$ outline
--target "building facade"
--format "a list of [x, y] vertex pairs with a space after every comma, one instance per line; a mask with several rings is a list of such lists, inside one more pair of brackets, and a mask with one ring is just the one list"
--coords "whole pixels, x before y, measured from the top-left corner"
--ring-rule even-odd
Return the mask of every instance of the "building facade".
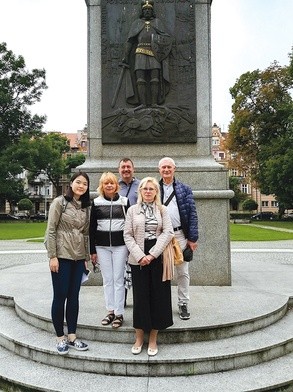
[[[258, 205], [257, 212], [269, 212], [278, 213], [278, 203], [273, 195], [268, 195], [262, 194], [258, 188], [253, 184], [247, 173], [241, 172], [237, 169], [229, 168], [229, 176], [238, 177], [240, 181], [239, 187], [241, 192], [245, 194], [249, 198], [255, 200]], [[224, 142], [227, 136], [227, 132], [222, 132], [221, 128], [214, 122], [212, 129], [212, 152], [215, 159], [218, 163], [223, 164], [226, 168], [230, 167], [229, 162], [230, 164], [229, 153], [225, 148]], [[241, 210], [241, 204], [240, 207]]]

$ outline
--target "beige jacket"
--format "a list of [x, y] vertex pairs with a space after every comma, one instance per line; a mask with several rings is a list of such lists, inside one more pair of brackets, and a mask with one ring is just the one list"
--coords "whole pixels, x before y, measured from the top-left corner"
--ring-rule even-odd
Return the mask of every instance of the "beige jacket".
[[[128, 262], [133, 265], [137, 265], [140, 259], [145, 256], [144, 250], [145, 228], [145, 216], [141, 211], [141, 204], [137, 204], [130, 207], [127, 212], [124, 231], [124, 240], [127, 247], [130, 252]], [[158, 224], [156, 233], [157, 241], [154, 247], [152, 247], [149, 253], [156, 258], [161, 255], [163, 251], [174, 235], [172, 224], [166, 207], [162, 205], [161, 210], [157, 207], [155, 207], [154, 212], [158, 222]]]
[[49, 212], [46, 236], [47, 241], [46, 245], [49, 258], [58, 257], [73, 260], [90, 260], [89, 253], [89, 242], [88, 238], [89, 224], [89, 207], [87, 208], [81, 209], [81, 203], [74, 200], [67, 202], [65, 199], [65, 209], [62, 213], [63, 205], [63, 196], [60, 196], [54, 199], [50, 207]]

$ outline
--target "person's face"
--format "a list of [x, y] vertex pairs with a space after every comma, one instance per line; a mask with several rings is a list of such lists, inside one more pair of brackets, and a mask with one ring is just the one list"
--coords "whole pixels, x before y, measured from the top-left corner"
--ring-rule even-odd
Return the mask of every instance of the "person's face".
[[107, 180], [103, 182], [103, 191], [106, 196], [110, 198], [114, 196], [116, 192], [117, 188], [116, 182], [115, 184], [112, 180]]
[[145, 186], [141, 189], [141, 193], [143, 202], [149, 202], [149, 203], [154, 201], [156, 194], [157, 193], [156, 188], [152, 182], [147, 182]]
[[142, 12], [143, 12], [143, 17], [147, 20], [148, 20], [153, 16], [153, 12], [152, 8], [144, 8]]
[[171, 161], [167, 160], [163, 160], [160, 165], [159, 168], [159, 172], [162, 178], [165, 183], [169, 183], [173, 182], [174, 178], [175, 170], [176, 168]]
[[130, 183], [133, 177], [134, 173], [134, 169], [131, 161], [127, 161], [125, 162], [121, 161], [119, 165], [119, 174], [123, 181], [127, 183]]
[[87, 191], [88, 187], [88, 182], [86, 178], [81, 175], [75, 178], [75, 179], [71, 184], [72, 191], [75, 199], [78, 199]]

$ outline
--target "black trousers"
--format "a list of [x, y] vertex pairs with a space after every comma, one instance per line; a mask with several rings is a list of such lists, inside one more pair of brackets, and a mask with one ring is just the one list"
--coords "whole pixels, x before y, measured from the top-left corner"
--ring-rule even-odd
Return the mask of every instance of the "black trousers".
[[[162, 282], [163, 265], [162, 264], [162, 256], [153, 260], [149, 265], [140, 267], [140, 266], [131, 265], [133, 290], [133, 328], [141, 329], [148, 333], [153, 329], [160, 330], [165, 329], [173, 325], [171, 294], [171, 281]], [[145, 254], [147, 255], [150, 248], [155, 244], [156, 240], [145, 240]]]

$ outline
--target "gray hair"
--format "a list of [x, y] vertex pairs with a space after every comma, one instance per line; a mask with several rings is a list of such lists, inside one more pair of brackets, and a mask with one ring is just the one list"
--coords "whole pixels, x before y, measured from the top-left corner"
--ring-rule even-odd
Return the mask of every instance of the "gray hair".
[[159, 167], [160, 167], [164, 161], [168, 161], [172, 163], [171, 164], [175, 167], [176, 167], [175, 161], [170, 157], [164, 157], [159, 161], [158, 166]]

